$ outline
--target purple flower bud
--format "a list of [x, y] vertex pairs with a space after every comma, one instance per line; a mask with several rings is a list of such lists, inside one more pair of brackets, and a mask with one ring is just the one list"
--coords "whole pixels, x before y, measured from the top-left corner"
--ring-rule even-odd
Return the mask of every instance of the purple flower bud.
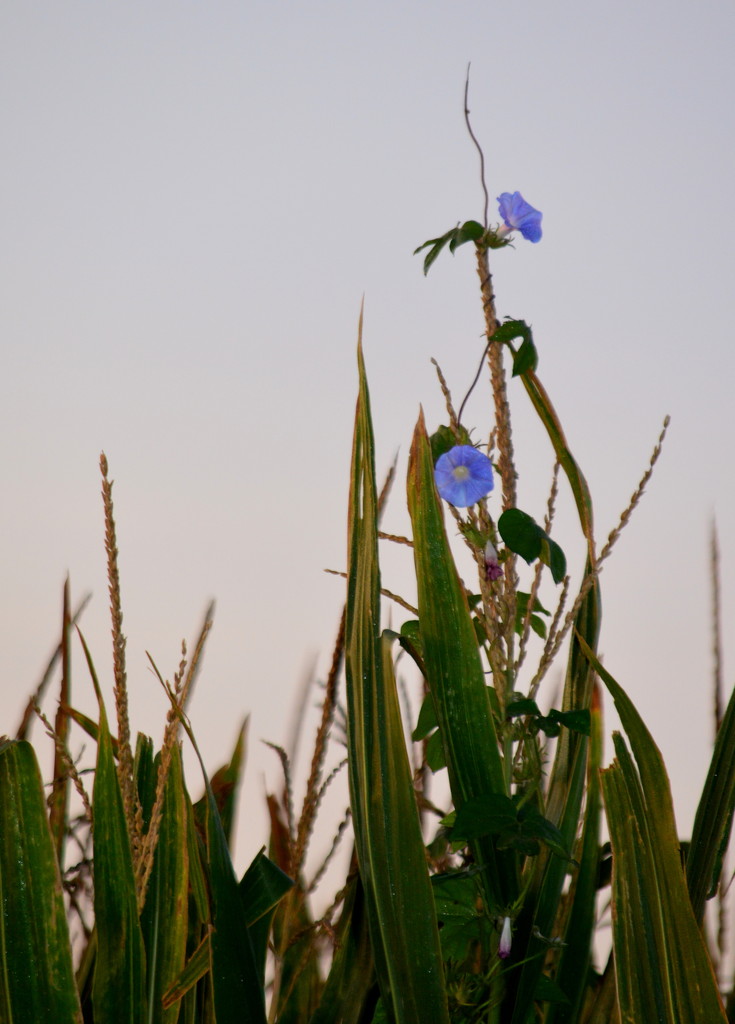
[[503, 921], [503, 925], [498, 950], [498, 956], [502, 959], [506, 959], [510, 956], [512, 939], [511, 928], [511, 918], [507, 915]]
[[503, 193], [497, 198], [500, 213], [505, 225], [500, 229], [499, 234], [506, 234], [514, 230], [519, 230], [524, 238], [534, 243], [538, 242], [542, 236], [541, 220], [543, 215], [524, 200], [520, 192]]
[[503, 576], [503, 570], [498, 561], [498, 557], [496, 549], [489, 540], [485, 546], [484, 555], [487, 581], [493, 581]]

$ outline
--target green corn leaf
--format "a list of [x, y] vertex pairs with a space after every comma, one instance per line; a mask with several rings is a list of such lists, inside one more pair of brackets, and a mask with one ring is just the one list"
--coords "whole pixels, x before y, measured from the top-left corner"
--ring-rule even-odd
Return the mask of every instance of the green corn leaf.
[[293, 881], [271, 860], [266, 856], [264, 848], [255, 857], [243, 876], [239, 884], [239, 891], [247, 923], [250, 927], [276, 906], [283, 897], [294, 885]]
[[698, 921], [702, 920], [705, 903], [715, 893], [719, 880], [723, 856], [729, 839], [735, 802], [735, 689], [731, 696], [717, 736], [707, 776], [695, 817], [687, 863], [687, 880], [695, 916]]
[[[408, 502], [412, 522], [421, 634], [427, 682], [433, 698], [451, 784], [454, 803], [458, 811], [468, 799], [496, 794], [507, 795], [504, 775], [483, 668], [466, 596], [455, 567], [444, 526], [443, 512], [435, 489], [432, 456], [422, 413], [416, 426], [409, 463]], [[517, 893], [517, 880], [513, 855], [498, 852], [491, 837], [476, 840], [475, 858], [485, 869], [483, 876], [487, 900], [493, 912], [512, 903]]]
[[635, 756], [635, 765], [621, 736], [615, 736], [616, 761], [603, 774], [603, 790], [613, 853], [613, 921], [615, 960], [622, 1019], [640, 1020], [725, 1022], [726, 1018], [709, 956], [691, 904], [684, 875], [668, 777], [660, 751], [627, 694], [580, 637], [581, 649], [611, 694]]
[[97, 761], [93, 797], [95, 945], [88, 948], [83, 974], [93, 962], [91, 997], [95, 1024], [136, 1024], [145, 1019], [145, 953], [137, 906], [137, 895], [130, 842], [114, 757], [114, 748], [100, 686], [89, 650], [81, 631], [77, 628], [99, 707], [99, 723], [97, 727]]
[[653, 1020], [664, 1024], [674, 1019], [671, 1015], [671, 993], [668, 988], [667, 967], [660, 910], [656, 905], [657, 880], [651, 851], [645, 848], [648, 830], [641, 831], [641, 821], [636, 816], [642, 802], [638, 779], [626, 758], [626, 769], [615, 765], [603, 773], [603, 789], [614, 854], [615, 872], [612, 901], [614, 919], [613, 941], [616, 951], [616, 971], [619, 1005], [626, 1018], [632, 1020]]
[[[560, 937], [553, 933], [558, 917], [568, 866], [562, 858], [542, 854], [537, 861], [523, 910], [516, 922], [512, 958], [524, 961], [515, 991], [508, 996], [512, 1001], [512, 1024], [527, 1024], [537, 998], [547, 946], [539, 936], [555, 939]], [[577, 838], [584, 795], [587, 766], [588, 737], [576, 730], [563, 729], [559, 736], [547, 793], [545, 815], [559, 830], [567, 847], [571, 848]], [[601, 614], [599, 586], [596, 581], [585, 595], [575, 621], [576, 628], [570, 647], [563, 697], [563, 712], [584, 710], [590, 707], [593, 690], [593, 676], [588, 662], [579, 644], [583, 636], [593, 648], [598, 640]]]
[[548, 395], [533, 369], [528, 369], [520, 376], [535, 409], [546, 429], [560, 464], [569, 481], [575, 501], [583, 533], [591, 548], [593, 541], [593, 521], [592, 500], [587, 483], [569, 448], [559, 419]]
[[370, 1010], [376, 1001], [378, 993], [365, 902], [365, 893], [358, 874], [349, 883], [343, 909], [336, 932], [337, 940], [334, 958], [321, 997], [319, 1005], [308, 1024], [359, 1024], [370, 1019]]
[[244, 1018], [250, 1024], [266, 1024], [265, 996], [229, 850], [227, 838], [217, 804], [217, 800], [192, 731], [186, 719], [182, 717], [182, 725], [190, 740], [200, 764], [205, 786], [206, 866], [209, 882], [212, 931], [209, 944], [211, 980], [216, 1024], [239, 1024]]
[[94, 903], [97, 945], [92, 992], [95, 1024], [138, 1024], [146, 1019], [145, 978], [145, 953], [137, 906], [137, 896], [130, 843], [104, 706], [98, 689], [100, 715], [97, 763], [93, 793]]
[[577, 1024], [587, 991], [596, 918], [596, 900], [599, 863], [601, 810], [600, 771], [602, 752], [602, 713], [599, 686], [594, 693], [588, 731], [590, 737], [584, 822], [578, 856], [580, 868], [572, 874], [569, 899], [571, 908], [556, 970], [556, 982], [569, 1002], [550, 1005], [545, 1024]]
[[[273, 910], [284, 894], [292, 887], [293, 883], [261, 850], [256, 856], [238, 885], [245, 920], [251, 932], [263, 922], [267, 925], [263, 934], [258, 927], [258, 936], [252, 936], [261, 980], [264, 985], [263, 971], [268, 928]], [[186, 963], [171, 981], [162, 998], [164, 1008], [173, 1007], [202, 978], [209, 972], [211, 964], [210, 937], [208, 933]], [[263, 942], [262, 956], [258, 956], [257, 942]]]
[[[273, 941], [279, 965], [279, 984], [276, 1016], [280, 1024], [298, 1024], [309, 1019], [317, 1008], [322, 984], [317, 951], [313, 938], [314, 920], [302, 886], [298, 886], [289, 893], [273, 917]], [[258, 932], [257, 923], [253, 931]]]
[[180, 1000], [210, 971], [211, 963], [211, 957], [210, 936], [207, 934], [192, 954], [180, 974], [163, 995], [162, 1002], [164, 1009], [172, 1007]]
[[239, 897], [236, 879], [230, 858], [226, 836], [215, 805], [214, 796], [210, 795], [207, 837], [209, 874], [212, 888], [212, 917], [213, 931], [210, 938], [212, 983], [217, 1024], [240, 1024], [244, 1016], [255, 1024], [265, 1024], [265, 999], [252, 944]]
[[362, 315], [358, 348], [359, 388], [354, 437], [349, 508], [348, 589], [346, 611], [346, 653], [349, 777], [357, 856], [365, 892], [376, 969], [384, 1001], [390, 1005], [396, 1024], [448, 1024], [448, 1011], [436, 916], [400, 714], [389, 636], [381, 636], [377, 527], [378, 501], [374, 462], [374, 443], [361, 341]]
[[[181, 974], [185, 961], [188, 921], [189, 862], [187, 836], [187, 805], [179, 745], [175, 744], [171, 751], [171, 762], [165, 788], [162, 815], [152, 870], [141, 920], [147, 956], [147, 977], [149, 1012], [148, 1024], [175, 1024], [178, 1018], [178, 1007], [164, 1010], [162, 999], [164, 994]], [[145, 815], [150, 816], [161, 758], [160, 753], [150, 765], [148, 792], [140, 792]]]
[[[218, 769], [211, 778], [210, 785], [229, 846], [231, 838], [238, 788], [240, 784], [244, 767], [245, 738], [247, 733], [248, 721], [247, 716], [240, 727], [231, 759]], [[204, 832], [208, 809], [208, 798], [206, 792], [194, 806], [194, 811], [196, 820]]]
[[190, 917], [194, 916], [201, 927], [209, 926], [211, 916], [206, 875], [206, 822], [204, 828], [200, 829], [197, 824], [194, 806], [187, 790], [186, 794], [187, 814], [187, 855], [189, 870], [189, 879], [190, 893], [193, 906], [190, 910]]
[[81, 1024], [82, 1015], [73, 973], [71, 951], [58, 864], [48, 820], [42, 781], [32, 746], [26, 741], [0, 742], [0, 1020], [7, 1024]]
[[238, 888], [253, 947], [260, 983], [265, 987], [265, 972], [268, 943], [273, 918], [277, 906], [285, 895], [293, 888], [294, 882], [275, 863], [267, 857], [263, 849], [256, 855], [240, 881]]

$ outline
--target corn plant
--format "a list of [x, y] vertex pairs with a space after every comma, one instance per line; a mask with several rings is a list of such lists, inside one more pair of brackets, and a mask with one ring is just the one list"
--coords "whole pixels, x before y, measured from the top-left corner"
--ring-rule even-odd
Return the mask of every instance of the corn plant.
[[[59, 646], [14, 738], [0, 741], [0, 1023], [215, 1024], [282, 1022], [286, 1024], [614, 1024], [618, 1022], [712, 1022], [729, 1020], [704, 925], [706, 902], [721, 903], [721, 878], [735, 800], [735, 694], [720, 717], [712, 759], [688, 847], [680, 842], [666, 770], [655, 742], [625, 691], [599, 659], [602, 569], [650, 479], [664, 439], [667, 421], [632, 498], [601, 548], [596, 542], [591, 494], [540, 377], [537, 344], [526, 321], [498, 319], [489, 259], [508, 257], [514, 238], [540, 243], [543, 216], [516, 191], [498, 196], [499, 225], [492, 224], [480, 145], [483, 221], [467, 220], [420, 246], [427, 274], [444, 251], [474, 254], [485, 333], [478, 376], [486, 367], [493, 399], [487, 422], [470, 430], [437, 366], [448, 419], [429, 428], [421, 412], [413, 434], [406, 485], [411, 537], [396, 537], [380, 529], [395, 469], [379, 489], [361, 316], [357, 356], [358, 393], [348, 502], [347, 591], [300, 812], [295, 813], [290, 752], [274, 746], [284, 771], [283, 792], [268, 796], [269, 842], [239, 878], [229, 854], [234, 805], [244, 762], [245, 727], [228, 762], [210, 779], [200, 758], [204, 795], [193, 801], [184, 778], [181, 742], [198, 747], [186, 710], [212, 621], [210, 608], [190, 656], [185, 645], [171, 682], [150, 663], [171, 704], [159, 750], [146, 734], [132, 738], [116, 530], [107, 461], [101, 463], [113, 653], [114, 727], [110, 724], [92, 656], [65, 587]], [[510, 402], [529, 399], [549, 439], [551, 489], [545, 510], [519, 509]], [[325, 792], [346, 761], [327, 769], [327, 752], [346, 744], [349, 803], [324, 862], [309, 876], [306, 857]], [[574, 500], [586, 567], [574, 585], [553, 532], [558, 488], [565, 479]], [[415, 609], [382, 586], [379, 548], [392, 541], [412, 548], [418, 599]], [[314, 914], [312, 895], [351, 825], [354, 843], [350, 866], [326, 912]], [[73, 708], [70, 650], [76, 642], [83, 650], [99, 713], [93, 721]], [[29, 729], [38, 714], [54, 744], [54, 773], [47, 799]], [[602, 691], [613, 700], [625, 733], [613, 736], [615, 760], [602, 765]], [[415, 721], [401, 702], [397, 674], [412, 664], [424, 698]], [[71, 752], [73, 730], [95, 742], [93, 793]], [[560, 705], [542, 710], [549, 669], [565, 659]], [[609, 905], [613, 945], [606, 962], [597, 963], [596, 938]], [[41, 709], [43, 691], [59, 668], [59, 705], [53, 723]], [[397, 630], [383, 628], [383, 602], [398, 600], [409, 616]], [[446, 774], [446, 797], [432, 799], [431, 778]], [[460, 577], [462, 545], [469, 553], [474, 580]]]

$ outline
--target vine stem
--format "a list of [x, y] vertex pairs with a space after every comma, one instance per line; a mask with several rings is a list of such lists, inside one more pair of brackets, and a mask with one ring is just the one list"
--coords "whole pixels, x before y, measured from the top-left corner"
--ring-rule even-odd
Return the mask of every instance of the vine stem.
[[470, 120], [470, 112], [468, 103], [469, 99], [469, 84], [470, 66], [468, 63], [465, 83], [464, 98], [464, 114], [467, 130], [479, 154], [480, 162], [480, 175], [484, 196], [484, 209], [483, 226], [487, 231], [488, 225], [489, 196], [485, 178], [485, 166], [484, 153], [480, 144], [473, 131]]
[[[486, 353], [490, 370], [495, 413], [498, 456], [498, 470], [502, 484], [502, 511], [516, 507], [517, 481], [512, 438], [510, 409], [508, 401], [502, 345], [492, 342], [498, 327], [492, 278], [489, 265], [487, 240], [484, 236], [475, 244], [478, 276], [480, 281], [487, 345]], [[495, 681], [498, 695], [503, 708], [513, 686], [514, 649], [518, 578], [516, 567], [516, 555], [508, 550], [508, 557], [504, 565], [503, 597], [505, 608], [503, 637], [505, 649], [505, 669]], [[469, 76], [470, 68], [468, 64], [464, 95], [464, 113], [467, 130], [480, 158], [480, 176], [484, 199], [483, 224], [486, 236], [488, 229], [489, 194], [485, 176], [485, 159], [483, 150], [472, 128], [469, 107]], [[460, 420], [465, 403], [477, 380], [477, 376], [460, 408]], [[497, 668], [493, 665], [493, 675], [498, 676]]]

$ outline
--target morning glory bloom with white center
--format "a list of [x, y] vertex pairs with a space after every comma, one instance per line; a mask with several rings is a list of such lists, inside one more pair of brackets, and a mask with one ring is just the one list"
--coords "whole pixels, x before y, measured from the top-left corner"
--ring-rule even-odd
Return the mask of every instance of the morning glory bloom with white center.
[[494, 485], [492, 465], [489, 458], [470, 445], [457, 445], [440, 456], [435, 465], [435, 480], [438, 492], [442, 498], [457, 507], [467, 507], [474, 504], [489, 493]]
[[499, 206], [499, 211], [504, 223], [497, 234], [503, 235], [515, 230], [519, 230], [524, 238], [534, 243], [538, 242], [542, 236], [541, 220], [543, 215], [524, 200], [520, 192], [502, 193], [497, 199]]

